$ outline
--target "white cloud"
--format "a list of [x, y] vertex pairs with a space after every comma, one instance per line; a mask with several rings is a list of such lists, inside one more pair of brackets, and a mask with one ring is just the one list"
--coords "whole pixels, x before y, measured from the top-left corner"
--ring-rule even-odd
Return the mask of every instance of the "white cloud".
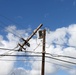
[[22, 16], [18, 16], [15, 18], [22, 19], [24, 18]]
[[18, 37], [24, 37], [24, 36], [28, 37], [28, 35], [27, 31], [31, 31], [31, 29], [29, 28], [25, 30], [21, 30], [20, 28], [20, 30], [15, 27], [17, 26], [13, 25], [11, 25], [5, 28], [7, 32], [8, 32], [12, 33]]
[[[48, 32], [50, 33], [46, 32], [46, 52], [53, 54], [67, 55], [69, 56], [76, 57], [76, 48], [71, 46], [76, 46], [76, 39], [75, 41], [76, 36], [75, 31], [76, 33], [76, 24], [73, 24], [68, 27], [65, 27], [59, 28], [54, 31], [50, 31]], [[22, 67], [24, 68], [21, 67], [19, 68], [15, 68], [12, 73], [16, 73], [14, 74], [18, 75], [16, 74], [21, 75], [37, 75], [41, 74], [41, 61], [32, 61], [28, 62], [26, 61], [23, 63], [27, 64], [25, 63], [29, 63], [29, 65], [27, 67], [29, 66], [31, 68], [26, 69], [26, 67]], [[59, 60], [49, 59], [47, 57], [46, 61], [52, 62], [50, 63], [46, 62], [45, 65], [45, 71], [46, 75], [56, 72], [58, 68], [60, 68], [66, 70], [67, 70], [67, 73], [68, 71], [71, 75], [75, 75], [76, 74], [75, 70], [76, 72], [76, 67], [74, 70], [70, 69], [69, 67], [69, 72], [68, 70], [63, 68], [63, 67], [64, 66], [71, 67], [72, 68], [73, 65], [70, 65], [70, 64], [58, 61]], [[9, 39], [8, 40], [4, 40], [2, 35], [1, 37], [0, 35], [0, 40], [3, 45], [1, 46], [0, 44], [0, 47], [9, 48], [14, 48], [17, 44], [19, 42], [19, 38], [8, 32], [9, 33], [5, 36]], [[31, 46], [28, 48], [26, 49], [32, 51], [35, 49], [36, 49], [35, 52], [42, 52], [42, 41], [41, 43], [40, 39], [32, 38], [29, 42]], [[9, 62], [1, 61], [0, 64], [0, 74], [7, 74], [11, 71], [14, 66], [14, 62], [13, 61]], [[15, 27], [17, 26], [10, 26], [6, 28], [8, 29], [6, 30], [11, 31], [16, 34], [19, 35], [23, 36], [25, 39], [29, 36], [29, 33], [26, 32], [26, 30], [19, 30]], [[64, 57], [55, 57], [62, 60], [64, 60], [72, 62], [76, 62], [76, 60], [74, 59], [72, 59]], [[35, 60], [41, 60], [41, 58], [37, 57], [33, 58], [33, 57], [26, 59], [29, 60], [27, 59]], [[0, 59], [17, 59], [13, 57], [6, 58], [8, 57], [3, 57]], [[59, 64], [63, 66], [58, 66], [53, 64], [54, 63]], [[7, 52], [5, 51], [1, 51], [1, 53]], [[40, 46], [37, 45], [40, 43]], [[31, 53], [31, 55], [33, 54], [35, 53]], [[7, 67], [6, 69], [4, 68]], [[29, 30], [28, 28], [27, 30]]]
[[3, 46], [2, 42], [3, 38], [4, 37], [0, 35], [0, 46]]
[[24, 68], [20, 67], [19, 68], [15, 68], [11, 74], [14, 75], [12, 74], [17, 75], [27, 75], [27, 72]]
[[55, 31], [52, 32], [51, 30], [49, 34], [47, 32], [47, 35], [46, 38], [47, 36], [46, 40], [48, 43], [52, 43], [52, 42], [56, 43], [63, 44], [67, 42], [67, 39], [65, 38], [66, 34], [66, 31], [67, 29], [63, 27], [64, 28], [60, 28]]
[[76, 39], [75, 41], [76, 35], [75, 36], [76, 28], [76, 24], [72, 24], [74, 25], [70, 25], [68, 28], [68, 32], [70, 36], [68, 40], [68, 44], [72, 46], [76, 46]]
[[73, 0], [73, 6], [75, 6], [76, 4], [75, 0], [74, 2]]
[[[0, 56], [0, 75], [5, 75], [6, 74], [8, 74], [11, 70], [13, 68], [14, 65], [14, 61], [6, 61], [6, 60], [11, 60], [11, 59], [13, 60], [13, 59], [17, 59], [15, 57], [5, 57], [5, 56]], [[15, 41], [12, 42], [12, 40], [10, 40], [11, 39], [11, 37], [10, 38], [8, 38], [8, 40], [3, 40], [3, 39], [1, 39], [1, 42], [3, 45], [0, 45], [0, 48], [2, 47], [2, 48], [8, 48], [11, 49], [15, 47], [17, 43]], [[11, 53], [11, 51], [7, 51], [6, 50], [4, 51], [0, 49], [0, 54], [10, 54]], [[14, 37], [12, 37], [13, 39], [16, 39]], [[11, 34], [9, 34], [9, 36], [11, 36]], [[8, 35], [7, 36], [8, 36]], [[15, 54], [15, 53], [14, 54]], [[5, 60], [5, 61], [4, 61]]]
[[[73, 47], [69, 47], [72, 46], [76, 46], [75, 38], [75, 34], [76, 24], [73, 24], [68, 27], [64, 27], [56, 29], [56, 31], [49, 31], [49, 34], [47, 31], [46, 39], [46, 43], [47, 47], [46, 48], [46, 52], [48, 52], [54, 54], [66, 55], [74, 57], [76, 57], [76, 49]], [[32, 63], [33, 67], [32, 65], [32, 70], [30, 71], [31, 75], [33, 75], [31, 72], [37, 73], [39, 75], [38, 73], [40, 73], [41, 69], [41, 65], [40, 67], [41, 63], [39, 62], [34, 61], [36, 62]], [[56, 72], [57, 68], [55, 65], [51, 64], [46, 62], [46, 66], [45, 71], [46, 69], [46, 75], [50, 74], [51, 73]], [[67, 63], [55, 60], [51, 59], [45, 59], [48, 61], [52, 61], [50, 62], [54, 63], [62, 65], [64, 65], [61, 67], [59, 65], [59, 68], [61, 68], [65, 69], [62, 67], [64, 66], [65, 67], [71, 67], [73, 66]], [[76, 62], [76, 60], [74, 59], [72, 59], [64, 57], [56, 57], [62, 60], [68, 61], [72, 62], [70, 61], [75, 62]], [[34, 41], [37, 39], [33, 39], [31, 43], [31, 48], [29, 49], [33, 49], [36, 45], [37, 46], [36, 42]], [[41, 52], [41, 48], [42, 50], [41, 45], [40, 47], [36, 49], [36, 51]], [[40, 58], [35, 58], [38, 59], [40, 60]], [[72, 75], [76, 73], [74, 71], [74, 73]], [[53, 44], [54, 42], [55, 44], [56, 45]], [[37, 41], [39, 41], [38, 39]], [[74, 44], [73, 42], [74, 40]], [[37, 65], [38, 64], [40, 65]]]

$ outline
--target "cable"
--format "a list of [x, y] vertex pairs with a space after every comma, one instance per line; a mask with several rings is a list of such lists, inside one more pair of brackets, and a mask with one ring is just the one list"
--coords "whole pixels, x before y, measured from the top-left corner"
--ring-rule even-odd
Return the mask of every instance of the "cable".
[[[0, 49], [2, 49], [2, 50], [9, 50], [9, 51], [5, 52], [5, 53], [3, 53], [3, 55], [5, 54], [12, 54], [14, 51], [17, 51], [17, 50], [14, 50], [16, 47], [10, 50], [10, 49], [7, 49], [7, 48], [0, 48]], [[3, 56], [0, 57], [1, 59]], [[10, 51], [13, 51], [13, 52]], [[8, 52], [11, 52], [11, 53]], [[14, 51], [13, 50], [14, 50]]]
[[72, 62], [60, 59], [52, 57], [47, 56], [45, 57], [49, 58], [60, 61], [65, 62], [71, 64], [76, 65], [76, 63], [74, 62]]
[[19, 50], [12, 49], [4, 48], [0, 48], [2, 50], [6, 50], [13, 51], [17, 51]]
[[[14, 33], [8, 30], [7, 31], [13, 34], [19, 38], [21, 38], [19, 39], [23, 38]], [[1, 23], [5, 25], [8, 25], [4, 23], [5, 22], [0, 21], [0, 23]], [[5, 27], [1, 26], [0, 27], [4, 28]]]
[[44, 54], [48, 54], [54, 57], [64, 57], [69, 58], [76, 59], [76, 57], [67, 56], [56, 54], [46, 53]]
[[40, 42], [37, 47], [34, 49], [32, 50], [34, 51], [40, 46]]
[[[64, 57], [69, 58], [76, 59], [76, 57], [67, 56], [56, 54], [46, 53], [44, 54], [50, 55], [54, 57]], [[32, 51], [21, 51], [23, 52], [27, 52], [32, 53], [41, 54], [43, 52], [34, 52], [40, 44]], [[19, 51], [14, 49], [1, 48], [0, 49], [4, 50], [17, 51]]]
[[[56, 54], [46, 53], [44, 54], [50, 55], [54, 57], [64, 57], [69, 58], [76, 59], [76, 57], [67, 56]], [[42, 54], [42, 52], [38, 52], [28, 51], [21, 51], [23, 52], [27, 52], [31, 53]]]
[[[2, 17], [3, 17], [8, 20], [11, 21], [11, 22], [16, 24], [17, 25], [21, 26], [21, 27], [23, 26], [13, 20], [1, 14], [0, 15]], [[24, 29], [24, 26], [23, 27]]]
[[10, 21], [20, 26], [21, 25], [17, 23], [11, 19], [5, 16], [0, 14], [0, 16], [1, 16]]
[[[38, 46], [37, 40], [37, 36], [36, 39], [36, 43]], [[42, 44], [42, 39], [41, 42]], [[40, 46], [42, 46], [41, 44]]]
[[[1, 56], [12, 56], [25, 57], [42, 57], [42, 55], [0, 55]], [[49, 58], [60, 61], [65, 62], [71, 64], [76, 65], [76, 63], [74, 62], [72, 62], [60, 59], [48, 56], [44, 56], [48, 58]]]
[[[19, 60], [21, 59], [16, 60], [12, 60], [6, 59], [0, 59], [0, 61], [37, 61], [41, 61], [43, 60], [39, 60], [35, 59], [37, 60], [33, 60], [29, 59], [29, 60], [24, 59], [24, 60], [23, 59]], [[50, 63], [61, 66], [68, 68], [72, 68], [64, 65], [62, 65], [55, 63], [48, 61], [44, 61]]]
[[[11, 54], [15, 52], [7, 53], [9, 52], [11, 52], [9, 51], [4, 53], [1, 55]], [[4, 57], [5, 56], [0, 56], [0, 58]]]

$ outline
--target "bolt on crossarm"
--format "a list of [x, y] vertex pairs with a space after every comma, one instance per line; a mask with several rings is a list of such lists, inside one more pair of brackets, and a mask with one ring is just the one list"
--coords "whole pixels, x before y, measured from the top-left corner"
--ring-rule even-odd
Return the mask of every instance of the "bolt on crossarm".
[[26, 40], [22, 38], [24, 41], [24, 42], [21, 46], [19, 45], [20, 46], [19, 50], [22, 50], [25, 44], [26, 46], [26, 44], [29, 45], [28, 41], [33, 37], [36, 33], [43, 25], [44, 24], [40, 24], [33, 32]]

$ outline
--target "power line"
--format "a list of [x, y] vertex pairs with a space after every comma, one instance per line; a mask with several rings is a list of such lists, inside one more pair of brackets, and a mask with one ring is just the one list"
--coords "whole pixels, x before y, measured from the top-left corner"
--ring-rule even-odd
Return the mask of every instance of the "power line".
[[69, 58], [76, 59], [76, 57], [74, 57], [62, 55], [57, 54], [45, 53], [46, 54], [50, 55], [54, 57], [64, 57]]
[[[17, 51], [18, 52], [20, 50], [15, 50], [16, 47], [12, 49], [4, 48], [0, 48], [2, 50], [10, 50], [7, 52], [3, 53], [3, 55], [6, 54], [11, 51]], [[32, 50], [34, 51], [38, 48], [39, 44], [35, 49]], [[31, 51], [27, 51], [25, 52], [30, 52]], [[22, 51], [24, 52], [26, 51]], [[3, 57], [3, 56], [2, 55], [2, 57]], [[0, 58], [1, 58], [1, 57], [0, 56]]]
[[0, 16], [1, 16], [10, 21], [18, 25], [21, 25], [11, 19], [5, 16], [0, 14]]
[[[1, 56], [14, 56], [25, 57], [23, 56], [28, 57], [43, 57], [39, 55], [2, 55], [4, 54], [0, 55]], [[76, 63], [64, 60], [59, 59], [57, 58], [46, 56], [45, 57], [49, 58], [60, 61], [72, 64], [75, 64], [76, 66]], [[10, 53], [11, 54], [14, 52]], [[18, 61], [20, 61], [19, 59]], [[10, 60], [9, 59], [9, 61], [10, 61]]]
[[[76, 57], [67, 56], [56, 54], [46, 53], [44, 54], [50, 55], [54, 57], [64, 57], [69, 58], [76, 59]], [[40, 54], [43, 52], [38, 52], [28, 51], [24, 51], [27, 52]]]
[[60, 59], [53, 57], [45, 56], [48, 58], [49, 58], [60, 61], [65, 62], [71, 64], [76, 65], [76, 63], [74, 62], [72, 62]]
[[23, 50], [21, 49], [25, 46], [23, 45], [26, 45], [28, 42], [37, 32], [43, 25], [44, 24], [40, 24], [33, 32], [27, 39], [28, 40], [24, 40], [24, 42], [19, 49], [19, 50]]
[[[9, 32], [13, 34], [19, 38], [21, 39], [23, 37], [21, 37], [9, 30], [6, 30]], [[8, 25], [4, 23], [5, 22], [0, 21], [0, 23], [5, 24], [3, 25]], [[5, 27], [1, 26], [0, 27], [4, 28]]]
[[18, 51], [18, 49], [15, 49], [16, 47], [12, 49], [6, 48], [0, 48], [0, 50], [9, 51]]
[[[44, 54], [50, 55], [54, 57], [64, 57], [69, 58], [76, 59], [76, 57], [74, 57], [62, 55], [56, 54], [46, 53]], [[27, 52], [32, 53], [41, 54], [43, 52], [35, 52], [33, 51], [37, 49], [37, 48], [40, 44], [32, 51], [21, 51], [23, 52]], [[17, 51], [19, 51], [14, 49], [1, 48], [0, 49], [4, 50]]]
[[[7, 19], [12, 22], [18, 25], [20, 25], [9, 18], [5, 16], [0, 14], [0, 16], [5, 17], [3, 18]], [[9, 32], [15, 35], [20, 38], [23, 38], [14, 33], [10, 31]], [[66, 45], [55, 43], [51, 43], [53, 44], [62, 45], [60, 46], [64, 46]], [[76, 46], [71, 46], [67, 45], [65, 46], [71, 47], [75, 47], [76, 49]], [[2, 24], [6, 25], [4, 22], [0, 21]], [[1, 25], [1, 27], [2, 27], [2, 26]], [[49, 45], [49, 47], [50, 47], [50, 46]]]
[[[56, 54], [46, 53], [45, 51], [45, 54], [50, 55], [54, 57], [64, 57], [69, 58], [76, 59], [76, 57], [67, 56]], [[41, 54], [43, 52], [39, 52], [29, 51], [21, 51], [23, 52], [27, 52], [32, 53]]]
[[[76, 64], [76, 63], [64, 60], [58, 59], [53, 57], [46, 56], [47, 58], [50, 58], [55, 60], [62, 61], [62, 62], [66, 62], [71, 64]], [[4, 55], [4, 56], [21, 56], [21, 55]], [[1, 55], [2, 57], [3, 55]], [[23, 56], [23, 55], [22, 55]], [[34, 56], [35, 56], [35, 55]], [[37, 55], [38, 56], [38, 55]]]
[[[65, 57], [72, 58], [76, 59], [75, 57], [65, 56], [59, 55], [56, 57]], [[65, 45], [60, 44], [56, 43], [54, 44], [65, 46]], [[7, 50], [13, 50], [11, 49], [4, 49]], [[74, 46], [68, 46], [71, 47], [76, 47]], [[16, 35], [17, 37], [22, 38], [20, 37]], [[3, 22], [2, 21], [2, 23], [3, 23]], [[15, 34], [14, 33], [14, 35], [15, 35]]]
[[[16, 47], [14, 49], [10, 49], [12, 50], [8, 49], [9, 51], [8, 51], [4, 53], [3, 54], [3, 55], [7, 54], [11, 54], [15, 52], [14, 51], [12, 52], [11, 51], [14, 50]], [[5, 50], [3, 49], [8, 50], [5, 48], [0, 48], [1, 49], [2, 49]], [[3, 56], [0, 57], [1, 59]], [[12, 53], [8, 53], [10, 52], [11, 52]], [[15, 51], [16, 51], [17, 50], [15, 50]]]
[[[23, 26], [13, 20], [1, 14], [0, 15], [0, 16], [12, 22], [12, 23], [16, 23], [14, 24], [21, 26], [21, 27]], [[24, 29], [24, 26], [23, 27]]]
[[[14, 51], [20, 51], [17, 49], [15, 49], [16, 47], [12, 49], [4, 48], [0, 48], [1, 50], [5, 50]], [[39, 46], [41, 44], [38, 44], [36, 48], [34, 48], [32, 52], [36, 50]], [[29, 51], [21, 51], [24, 52], [31, 52]]]
[[15, 51], [19, 51], [18, 50], [12, 49], [4, 48], [0, 48], [2, 50], [8, 50], [13, 51], [11, 50]]
[[[11, 51], [7, 51], [9, 52], [6, 52], [0, 55], [2, 55], [11, 54], [15, 52], [8, 53]], [[1, 58], [5, 56], [0, 56], [0, 58]]]
[[35, 49], [32, 50], [34, 51], [40, 46], [40, 42]]
[[[8, 62], [13, 61], [27, 61], [25, 62], [30, 61], [43, 61], [41, 60], [36, 60], [38, 59], [34, 60], [31, 60], [30, 58], [29, 60], [23, 59], [25, 60], [21, 59], [14, 60], [13, 58], [13, 60], [7, 59], [0, 59], [0, 61], [10, 61]], [[72, 68], [64, 65], [59, 64], [49, 61], [45, 61], [45, 62], [54, 64], [60, 66], [68, 68]]]
[[[0, 55], [1, 56], [12, 56], [25, 57], [42, 57], [42, 55], [2, 55], [4, 54]], [[56, 60], [64, 62], [71, 64], [76, 65], [76, 63], [74, 62], [72, 62], [60, 59], [48, 56], [44, 56], [47, 58], [50, 58]]]

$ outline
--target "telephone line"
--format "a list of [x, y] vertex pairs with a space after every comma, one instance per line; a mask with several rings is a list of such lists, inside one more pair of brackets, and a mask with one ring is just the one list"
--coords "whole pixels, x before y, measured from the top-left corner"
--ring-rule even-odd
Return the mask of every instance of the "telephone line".
[[[10, 54], [14, 53], [14, 51], [12, 52], [11, 51], [9, 48], [10, 51], [5, 52], [4, 54], [3, 52], [3, 56], [5, 54]], [[16, 47], [13, 49], [12, 50], [14, 50], [16, 48]], [[7, 50], [6, 48], [3, 49]], [[4, 56], [0, 57], [1, 58]], [[2, 49], [4, 48], [0, 48]], [[12, 53], [8, 53], [10, 52]]]
[[[62, 57], [69, 58], [76, 59], [76, 57], [67, 56], [58, 54], [53, 54], [45, 52], [47, 53], [44, 54], [50, 55], [54, 57]], [[43, 52], [39, 52], [29, 51], [21, 51], [23, 52], [27, 52], [32, 53], [41, 54]], [[14, 49], [1, 48], [0, 49], [4, 50], [17, 51], [19, 51]], [[37, 46], [34, 50], [38, 47], [39, 46]]]
[[[42, 57], [42, 55], [0, 55], [1, 56], [12, 56], [25, 57]], [[44, 56], [47, 58], [50, 58], [56, 60], [64, 62], [71, 64], [76, 65], [76, 63], [74, 62], [72, 62], [60, 59], [48, 56]]]
[[[14, 33], [8, 30], [7, 31], [13, 34], [19, 38], [21, 38], [19, 39], [23, 38]], [[0, 23], [1, 23], [5, 25], [8, 25], [4, 23], [5, 22], [0, 21]], [[0, 27], [4, 28], [5, 27], [1, 26]]]
[[[30, 60], [32, 59], [28, 60], [24, 59], [25, 60], [16, 59], [18, 60], [12, 60], [4, 59], [0, 59], [0, 61], [10, 61], [8, 62], [13, 61], [27, 61], [25, 62], [30, 61], [43, 61], [41, 60]], [[60, 66], [67, 68], [73, 69], [72, 68], [64, 65], [63, 65], [52, 62], [48, 61], [45, 61], [45, 62], [54, 64]]]
[[46, 54], [50, 55], [54, 57], [64, 57], [69, 58], [76, 59], [76, 57], [74, 57], [62, 55], [57, 54], [45, 53]]
[[0, 14], [0, 16], [1, 16], [10, 21], [13, 23], [14, 23], [20, 26], [21, 25], [17, 23], [11, 19], [5, 16]]

